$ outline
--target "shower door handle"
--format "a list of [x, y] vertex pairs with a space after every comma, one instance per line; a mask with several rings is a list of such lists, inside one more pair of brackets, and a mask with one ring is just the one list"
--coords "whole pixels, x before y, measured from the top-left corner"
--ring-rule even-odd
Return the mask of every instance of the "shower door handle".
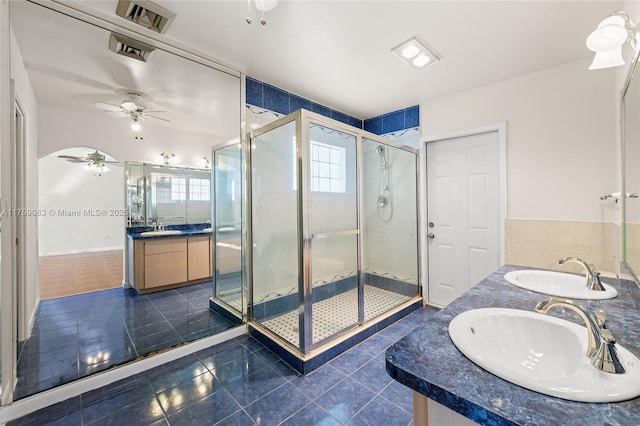
[[427, 235], [428, 239], [434, 239], [435, 237], [436, 236], [432, 233], [428, 233]]

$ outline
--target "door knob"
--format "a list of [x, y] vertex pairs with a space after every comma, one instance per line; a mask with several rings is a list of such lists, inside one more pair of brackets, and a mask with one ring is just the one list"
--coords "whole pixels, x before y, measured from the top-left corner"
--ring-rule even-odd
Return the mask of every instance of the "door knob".
[[435, 237], [436, 236], [432, 233], [428, 233], [427, 236], [429, 239], [434, 239]]

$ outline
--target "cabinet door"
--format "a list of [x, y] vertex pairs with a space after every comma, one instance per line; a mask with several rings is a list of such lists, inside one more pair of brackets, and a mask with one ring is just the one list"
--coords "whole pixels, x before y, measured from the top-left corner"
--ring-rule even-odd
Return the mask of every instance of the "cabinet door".
[[207, 278], [211, 277], [210, 246], [210, 237], [208, 236], [200, 236], [188, 237], [188, 281], [199, 279]]
[[145, 289], [155, 287], [187, 282], [187, 240], [182, 236], [181, 238], [164, 238], [145, 242]]
[[176, 252], [153, 254], [145, 256], [145, 288], [149, 288], [179, 283], [187, 281], [187, 251]]

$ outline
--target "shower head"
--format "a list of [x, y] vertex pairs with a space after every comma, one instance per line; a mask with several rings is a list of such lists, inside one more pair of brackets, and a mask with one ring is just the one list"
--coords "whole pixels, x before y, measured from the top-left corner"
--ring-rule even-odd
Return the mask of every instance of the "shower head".
[[387, 166], [387, 161], [385, 155], [385, 147], [382, 145], [377, 145], [376, 148], [377, 153], [379, 154], [382, 162], [382, 166], [381, 166], [384, 170]]

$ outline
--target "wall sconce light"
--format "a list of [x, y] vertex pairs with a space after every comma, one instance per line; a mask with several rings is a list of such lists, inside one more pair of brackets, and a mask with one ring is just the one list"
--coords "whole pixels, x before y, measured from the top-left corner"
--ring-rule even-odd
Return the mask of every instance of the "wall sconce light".
[[622, 48], [625, 42], [629, 41], [634, 50], [638, 47], [639, 30], [638, 25], [632, 22], [627, 14], [623, 11], [616, 11], [600, 22], [597, 28], [587, 37], [586, 44], [591, 51], [595, 52], [595, 57], [588, 70], [608, 68], [623, 65], [625, 64], [622, 54]]
[[162, 159], [163, 164], [166, 165], [171, 165], [177, 163], [177, 158], [175, 154], [171, 152], [162, 152], [160, 155]]
[[438, 62], [440, 59], [423, 44], [414, 37], [391, 49], [392, 52], [415, 70], [420, 70], [429, 65]]
[[[255, 4], [256, 8], [259, 12], [262, 12], [262, 16], [259, 22], [263, 25], [268, 24], [264, 16], [265, 12], [272, 10], [277, 4], [278, 0], [255, 0]], [[251, 13], [251, 0], [247, 0], [248, 14], [245, 21], [249, 24], [253, 23], [252, 22]]]
[[207, 157], [205, 156], [203, 157], [202, 157], [201, 161], [205, 169], [209, 169], [211, 164]]

